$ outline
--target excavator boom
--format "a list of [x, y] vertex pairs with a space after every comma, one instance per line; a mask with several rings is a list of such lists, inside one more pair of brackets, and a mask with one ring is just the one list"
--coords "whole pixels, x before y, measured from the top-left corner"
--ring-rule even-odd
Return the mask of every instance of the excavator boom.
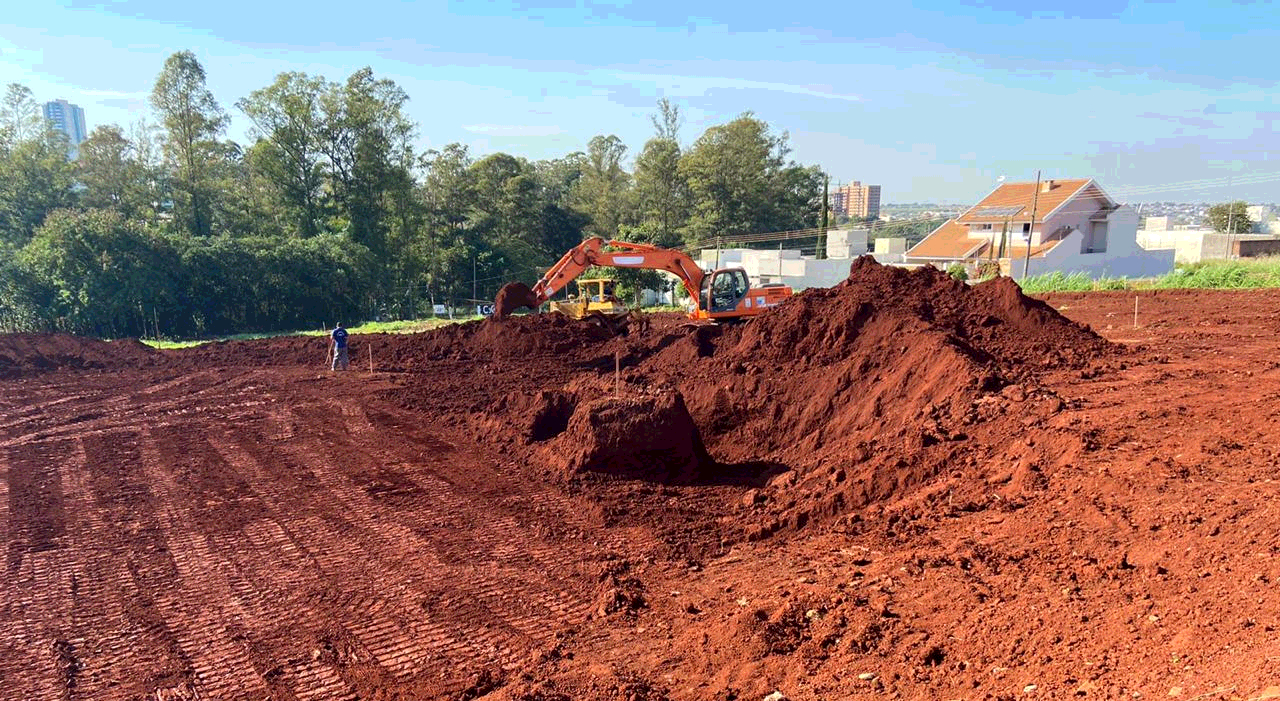
[[664, 270], [678, 276], [692, 298], [697, 299], [704, 274], [702, 270], [692, 258], [683, 252], [655, 247], [647, 244], [633, 243], [611, 240], [607, 244], [622, 251], [604, 251], [605, 240], [595, 237], [584, 241], [566, 253], [532, 288], [536, 307], [546, 301], [589, 268], [594, 266]]

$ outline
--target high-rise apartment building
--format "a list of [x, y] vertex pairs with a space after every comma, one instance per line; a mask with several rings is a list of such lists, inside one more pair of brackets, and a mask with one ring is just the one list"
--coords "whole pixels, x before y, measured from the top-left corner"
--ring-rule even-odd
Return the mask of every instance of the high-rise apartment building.
[[61, 99], [45, 103], [43, 110], [45, 119], [55, 128], [67, 135], [70, 156], [74, 158], [78, 152], [78, 146], [88, 137], [83, 108]]
[[837, 187], [830, 195], [830, 209], [837, 214], [844, 214], [853, 219], [859, 219], [878, 218], [880, 209], [880, 199], [881, 185], [862, 185], [858, 180], [846, 185]]

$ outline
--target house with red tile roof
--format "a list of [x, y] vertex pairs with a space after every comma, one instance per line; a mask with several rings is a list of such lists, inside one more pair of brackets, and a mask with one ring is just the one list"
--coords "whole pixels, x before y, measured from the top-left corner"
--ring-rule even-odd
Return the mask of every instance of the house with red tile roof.
[[906, 264], [930, 264], [944, 268], [959, 262], [975, 273], [981, 265], [998, 265], [1003, 274], [1021, 277], [1024, 263], [1031, 275], [1055, 272], [1088, 274], [1092, 277], [1151, 277], [1169, 272], [1173, 266], [1172, 251], [1147, 251], [1137, 244], [1138, 213], [1130, 207], [1116, 202], [1093, 179], [1051, 179], [1034, 182], [1004, 183], [959, 216], [946, 222], [905, 253]]

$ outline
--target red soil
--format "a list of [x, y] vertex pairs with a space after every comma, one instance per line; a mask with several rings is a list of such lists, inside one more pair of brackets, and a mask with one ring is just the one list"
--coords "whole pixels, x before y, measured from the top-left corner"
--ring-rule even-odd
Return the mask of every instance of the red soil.
[[157, 362], [157, 354], [149, 347], [133, 339], [108, 342], [62, 334], [0, 334], [0, 378], [13, 378], [61, 369], [87, 370], [147, 366]]
[[[967, 288], [929, 270], [906, 273], [857, 261], [845, 286], [806, 293], [744, 326], [687, 328], [674, 314], [623, 340], [550, 315], [465, 324], [418, 336], [354, 336], [353, 360], [373, 349], [377, 373], [322, 373], [325, 339], [278, 339], [157, 354], [58, 338], [0, 339], [0, 356], [23, 380], [0, 385], [0, 528], [9, 546], [0, 598], [0, 696], [17, 698], [758, 699], [778, 689], [788, 698], [1261, 698], [1279, 676], [1280, 538], [1270, 509], [1280, 494], [1280, 292], [1142, 292], [1138, 328], [1133, 328], [1133, 292], [1024, 298], [1007, 279]], [[69, 373], [47, 367], [63, 343], [83, 345], [60, 356]]]
[[501, 288], [495, 298], [495, 308], [493, 316], [495, 320], [502, 320], [521, 307], [533, 308], [537, 306], [536, 299], [531, 288], [526, 284], [519, 282], [513, 282], [505, 285]]

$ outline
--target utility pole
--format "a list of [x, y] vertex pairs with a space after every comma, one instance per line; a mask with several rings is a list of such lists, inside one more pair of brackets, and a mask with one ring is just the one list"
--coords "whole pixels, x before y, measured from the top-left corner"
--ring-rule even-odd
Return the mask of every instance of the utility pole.
[[1234, 209], [1234, 202], [1229, 199], [1228, 202], [1228, 210], [1227, 245], [1226, 258], [1231, 260], [1232, 256], [1231, 248], [1234, 235], [1233, 227]]
[[825, 251], [827, 230], [829, 222], [829, 176], [824, 175], [824, 189], [821, 218], [821, 230], [815, 255], [815, 259], [821, 260], [826, 258]]
[[1031, 249], [1031, 241], [1034, 234], [1034, 228], [1038, 205], [1038, 196], [1040, 189], [1041, 171], [1038, 170], [1033, 197], [1033, 204], [1031, 216], [1031, 222], [1027, 233], [1026, 246], [1026, 255], [1024, 259], [1023, 282], [1027, 278], [1029, 269], [1029, 264]]
[[472, 299], [473, 303], [478, 302], [477, 291], [477, 261], [476, 256], [473, 255], [473, 295]]

